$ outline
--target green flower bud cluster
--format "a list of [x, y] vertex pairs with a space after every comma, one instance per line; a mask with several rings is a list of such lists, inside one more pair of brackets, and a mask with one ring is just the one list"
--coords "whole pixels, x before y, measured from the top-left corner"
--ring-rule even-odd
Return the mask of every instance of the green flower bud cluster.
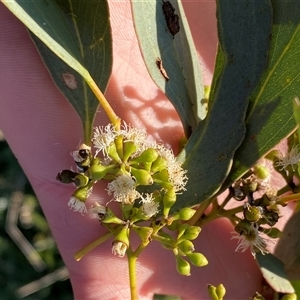
[[226, 293], [226, 290], [223, 284], [218, 284], [220, 285], [214, 286], [209, 284], [208, 286], [208, 290], [209, 296], [210, 296], [212, 300], [222, 300], [224, 297]]

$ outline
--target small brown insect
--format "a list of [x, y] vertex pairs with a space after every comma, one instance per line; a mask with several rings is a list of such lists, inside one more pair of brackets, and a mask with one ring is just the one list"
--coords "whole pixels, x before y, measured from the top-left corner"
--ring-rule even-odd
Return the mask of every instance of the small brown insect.
[[179, 19], [178, 15], [174, 13], [175, 11], [175, 9], [169, 1], [165, 1], [163, 0], [163, 5], [162, 7], [165, 18], [167, 25], [168, 28], [170, 32], [173, 36], [174, 39], [174, 37], [179, 31], [180, 30]]
[[160, 72], [164, 78], [168, 81], [169, 79], [169, 77], [167, 73], [162, 64], [162, 60], [158, 57], [157, 56], [156, 63], [156, 64]]
[[73, 90], [77, 89], [78, 85], [77, 81], [74, 75], [70, 73], [67, 70], [66, 72], [62, 74], [62, 79], [64, 83], [69, 89]]

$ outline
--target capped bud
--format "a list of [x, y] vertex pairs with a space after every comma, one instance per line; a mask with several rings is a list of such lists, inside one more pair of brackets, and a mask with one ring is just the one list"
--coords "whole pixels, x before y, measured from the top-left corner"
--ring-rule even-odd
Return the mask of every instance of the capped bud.
[[107, 173], [116, 173], [117, 168], [113, 165], [104, 166], [100, 164], [94, 164], [96, 165], [91, 165], [88, 172], [89, 177], [93, 180], [100, 180], [104, 178]]
[[167, 160], [163, 157], [162, 156], [158, 156], [156, 160], [152, 163], [151, 170], [154, 173], [158, 172], [164, 169], [166, 169], [166, 168], [168, 164]]
[[220, 300], [216, 292], [216, 287], [210, 284], [208, 284], [208, 293], [212, 300]]
[[107, 149], [107, 153], [109, 157], [116, 161], [117, 163], [122, 164], [122, 161], [117, 151], [115, 143], [111, 143], [108, 147]]
[[153, 232], [153, 228], [151, 227], [146, 227], [134, 226], [133, 229], [140, 237], [142, 241], [143, 242], [147, 242], [151, 241], [151, 236]]
[[194, 251], [195, 250], [194, 245], [191, 241], [187, 240], [184, 240], [177, 245], [180, 251], [185, 255]]
[[247, 236], [251, 235], [252, 231], [251, 223], [247, 220], [243, 219], [245, 220], [241, 220], [235, 227], [235, 231], [241, 235], [243, 235]]
[[126, 162], [127, 162], [130, 156], [135, 152], [136, 152], [137, 148], [137, 147], [133, 141], [127, 141], [123, 143], [123, 151], [124, 149], [123, 157], [123, 161]]
[[74, 184], [78, 187], [82, 187], [86, 186], [89, 182], [89, 178], [85, 175], [82, 173], [80, 173], [76, 175], [74, 179]]
[[185, 240], [185, 239], [188, 240], [192, 240], [196, 239], [201, 231], [201, 228], [197, 226], [189, 226], [182, 235], [178, 241]]
[[281, 296], [281, 300], [297, 300], [297, 296], [294, 292], [293, 294], [287, 294], [282, 297]]
[[223, 284], [218, 284], [216, 287], [216, 293], [220, 300], [222, 300], [224, 297], [226, 293], [226, 290]]
[[163, 197], [163, 215], [166, 219], [168, 217], [171, 207], [175, 204], [176, 200], [176, 194], [174, 189], [171, 189], [166, 192]]
[[256, 176], [258, 178], [262, 180], [263, 180], [269, 177], [270, 175], [270, 171], [266, 166], [262, 165], [258, 165], [254, 166], [254, 173]]
[[158, 180], [159, 183], [159, 181], [168, 182], [169, 180], [169, 173], [167, 169], [164, 169], [159, 172], [153, 175], [153, 179], [156, 180]]
[[130, 171], [133, 177], [135, 178], [136, 182], [140, 185], [149, 185], [153, 184], [153, 180], [149, 172], [145, 170], [141, 169], [136, 169], [132, 167]]
[[246, 203], [244, 207], [243, 214], [244, 214], [244, 218], [250, 222], [256, 222], [262, 218], [263, 210], [263, 208], [258, 206], [252, 206], [247, 203]]
[[131, 161], [135, 163], [148, 162], [153, 162], [158, 158], [158, 154], [155, 148], [149, 148], [145, 150], [137, 157], [136, 157]]
[[61, 183], [70, 184], [68, 183], [73, 183], [75, 177], [78, 173], [73, 172], [69, 170], [65, 170], [61, 171], [61, 172], [57, 174], [56, 179], [57, 181], [58, 179]]
[[185, 276], [189, 276], [191, 275], [190, 272], [190, 265], [187, 261], [183, 259], [178, 255], [175, 256], [176, 260], [176, 266], [177, 270], [180, 274]]
[[191, 253], [187, 253], [187, 256], [192, 264], [198, 267], [203, 267], [207, 265], [208, 264], [208, 260], [206, 258], [202, 253], [197, 252], [193, 252]]
[[189, 220], [195, 213], [197, 211], [191, 208], [186, 207], [186, 208], [181, 209], [178, 213], [179, 215], [179, 219], [185, 221]]
[[188, 227], [189, 229], [190, 225], [186, 223], [183, 224], [181, 224], [178, 229], [178, 233], [177, 240], [179, 240], [183, 234], [184, 234]]

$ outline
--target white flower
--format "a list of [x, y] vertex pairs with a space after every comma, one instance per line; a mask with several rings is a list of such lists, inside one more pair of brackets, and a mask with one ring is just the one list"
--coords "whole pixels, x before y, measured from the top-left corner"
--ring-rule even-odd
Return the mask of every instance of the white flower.
[[101, 205], [97, 202], [96, 202], [89, 208], [88, 212], [94, 217], [97, 217], [101, 219], [102, 218], [106, 215], [107, 211], [107, 208], [105, 206]]
[[136, 183], [131, 176], [126, 174], [124, 174], [117, 176], [116, 179], [109, 183], [108, 184], [108, 188], [107, 190], [109, 195], [113, 194], [115, 201], [124, 203], [125, 204], [134, 203], [132, 202], [140, 196], [140, 194], [136, 191], [135, 186], [136, 188]]
[[122, 135], [126, 141], [133, 141], [138, 148], [143, 145], [146, 141], [147, 135], [146, 131], [144, 129], [140, 128], [133, 127], [124, 122], [123, 126], [122, 124], [122, 128], [118, 134], [118, 135]]
[[127, 246], [125, 243], [118, 241], [116, 241], [113, 243], [112, 252], [115, 255], [117, 255], [122, 258], [123, 257], [125, 256], [126, 252], [128, 247]]
[[86, 202], [84, 202], [73, 196], [69, 199], [68, 205], [72, 211], [79, 212], [82, 214], [87, 213], [87, 209], [85, 203]]
[[106, 125], [108, 126], [102, 127], [96, 127], [94, 132], [94, 136], [92, 140], [93, 143], [95, 148], [97, 149], [96, 152], [95, 157], [101, 150], [104, 156], [106, 153], [106, 148], [111, 145], [112, 141], [113, 142], [117, 135], [114, 126], [111, 124]]
[[250, 229], [248, 233], [244, 235], [243, 235], [236, 232], [233, 233], [237, 234], [230, 239], [236, 239], [238, 240], [238, 244], [235, 250], [236, 252], [240, 252], [238, 251], [245, 252], [249, 247], [253, 256], [255, 257], [256, 255], [257, 250], [258, 250], [263, 254], [268, 253], [268, 250], [266, 249], [268, 240], [260, 236], [258, 229], [259, 227], [260, 226], [255, 223], [251, 223], [251, 225]]
[[275, 163], [276, 168], [277, 167], [281, 167], [280, 171], [287, 168], [290, 164], [292, 167], [293, 171], [295, 171], [294, 169], [294, 165], [298, 164], [298, 163], [300, 160], [299, 146], [297, 145], [298, 146], [293, 146], [290, 152], [287, 153], [285, 157], [280, 151], [280, 154], [279, 161]]
[[146, 217], [149, 218], [155, 215], [159, 212], [158, 207], [159, 207], [159, 203], [155, 202], [153, 199], [151, 194], [147, 194], [143, 197], [144, 196], [140, 196], [142, 197], [141, 204], [142, 202], [141, 208]]
[[186, 190], [185, 188], [188, 178], [186, 175], [187, 171], [183, 169], [182, 169], [181, 165], [176, 159], [174, 155], [172, 150], [168, 149], [162, 145], [156, 145], [156, 149], [161, 156], [167, 160], [167, 168], [169, 175], [169, 180], [174, 186], [176, 192], [179, 191]]

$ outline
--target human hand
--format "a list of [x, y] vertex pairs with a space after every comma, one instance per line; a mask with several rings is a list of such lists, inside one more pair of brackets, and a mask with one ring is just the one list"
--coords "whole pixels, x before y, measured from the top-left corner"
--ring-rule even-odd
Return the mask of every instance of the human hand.
[[[75, 187], [64, 185], [55, 180], [56, 174], [63, 169], [69, 169], [73, 164], [73, 160], [69, 153], [77, 149], [81, 142], [82, 134], [81, 123], [76, 113], [56, 88], [40, 58], [23, 25], [1, 4], [0, 9], [1, 30], [0, 35], [0, 64], [1, 68], [0, 83], [0, 127], [33, 186], [48, 221], [61, 254], [69, 271], [74, 293], [76, 299], [129, 299], [129, 283], [126, 258], [119, 258], [111, 254], [111, 243], [107, 242], [95, 249], [79, 262], [74, 261], [73, 253], [92, 241], [105, 232], [97, 220], [71, 211], [66, 205]], [[172, 254], [154, 242], [139, 256], [137, 273], [140, 299], [150, 299], [154, 293], [178, 295], [186, 299], [208, 299], [206, 284], [225, 284], [228, 299], [247, 299], [261, 289], [261, 275], [250, 252], [235, 254], [236, 242], [230, 240], [232, 228], [227, 220], [218, 220], [204, 227], [196, 243], [196, 250], [204, 254], [209, 260], [209, 265], [203, 268], [193, 268], [191, 277], [183, 277], [176, 272], [175, 260]], [[106, 96], [118, 115], [128, 123], [138, 127], [144, 126], [156, 141], [172, 146], [175, 150], [179, 139], [184, 134], [179, 119], [171, 105], [150, 79], [141, 57], [132, 24], [130, 6], [129, 2], [110, 2], [114, 49], [114, 63], [112, 76]], [[215, 2], [198, 1], [184, 3], [198, 50], [201, 56], [205, 72], [205, 83], [210, 84], [216, 47]], [[104, 184], [99, 182], [89, 202], [101, 199], [105, 204], [108, 199]], [[99, 112], [94, 125], [106, 125], [108, 120], [104, 113]]]

